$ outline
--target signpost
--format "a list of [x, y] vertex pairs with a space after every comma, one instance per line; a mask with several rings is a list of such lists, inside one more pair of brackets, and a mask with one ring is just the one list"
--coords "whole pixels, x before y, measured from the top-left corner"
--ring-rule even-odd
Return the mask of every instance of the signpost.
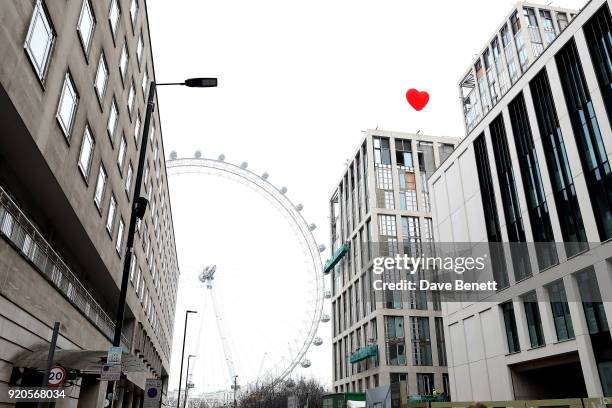
[[110, 347], [108, 350], [107, 361], [107, 365], [121, 365], [122, 359], [122, 347]]
[[160, 406], [162, 391], [162, 379], [146, 379], [145, 386], [145, 392], [143, 404], [143, 408], [159, 408]]
[[106, 364], [102, 366], [101, 375], [101, 380], [106, 381], [119, 381], [121, 377], [121, 365], [112, 365]]
[[53, 387], [59, 387], [66, 379], [66, 371], [63, 366], [57, 365], [53, 365], [49, 371], [48, 382], [47, 381], [48, 386]]

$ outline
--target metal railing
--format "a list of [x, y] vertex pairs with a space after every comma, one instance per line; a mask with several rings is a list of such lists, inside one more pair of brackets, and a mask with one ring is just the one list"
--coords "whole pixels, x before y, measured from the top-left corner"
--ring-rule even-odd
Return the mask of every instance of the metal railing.
[[[38, 272], [42, 275], [61, 293], [96, 327], [110, 340], [113, 338], [115, 326], [113, 321], [51, 246], [33, 224], [4, 190], [0, 186], [0, 235], [12, 243], [21, 255], [31, 263]], [[130, 350], [131, 346], [130, 342], [124, 334], [122, 334], [122, 344], [126, 350]]]

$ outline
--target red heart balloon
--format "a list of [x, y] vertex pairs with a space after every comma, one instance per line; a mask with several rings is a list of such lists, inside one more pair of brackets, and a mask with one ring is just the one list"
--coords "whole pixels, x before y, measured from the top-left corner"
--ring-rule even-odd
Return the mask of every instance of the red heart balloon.
[[411, 87], [406, 93], [406, 98], [409, 104], [417, 111], [422, 110], [427, 104], [429, 100], [429, 94], [424, 91], [419, 91]]

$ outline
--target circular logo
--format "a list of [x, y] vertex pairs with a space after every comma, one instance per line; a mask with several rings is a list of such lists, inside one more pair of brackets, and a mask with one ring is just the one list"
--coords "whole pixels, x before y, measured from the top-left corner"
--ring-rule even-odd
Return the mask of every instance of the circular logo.
[[48, 385], [54, 387], [61, 385], [65, 380], [66, 378], [66, 371], [63, 367], [59, 365], [56, 365], [51, 367], [49, 374]]
[[151, 398], [155, 398], [157, 396], [158, 392], [157, 388], [149, 388], [147, 391], [147, 395]]

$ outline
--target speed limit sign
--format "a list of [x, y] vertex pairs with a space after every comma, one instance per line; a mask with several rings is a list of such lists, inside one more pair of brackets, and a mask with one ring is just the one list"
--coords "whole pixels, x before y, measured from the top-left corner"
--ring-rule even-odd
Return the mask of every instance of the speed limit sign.
[[65, 381], [66, 377], [66, 370], [61, 365], [55, 365], [51, 367], [49, 374], [48, 385], [52, 387], [56, 387], [61, 385]]

